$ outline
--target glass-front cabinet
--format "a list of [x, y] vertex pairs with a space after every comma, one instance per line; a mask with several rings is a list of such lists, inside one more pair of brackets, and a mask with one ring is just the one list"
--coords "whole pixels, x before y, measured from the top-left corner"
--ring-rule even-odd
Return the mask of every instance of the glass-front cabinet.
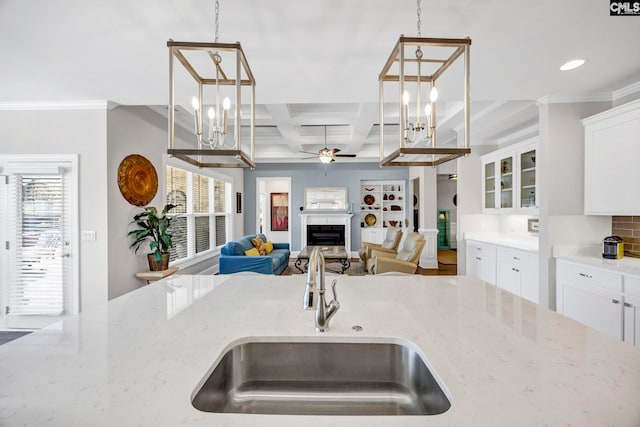
[[484, 188], [484, 209], [495, 209], [496, 205], [495, 202], [496, 198], [495, 189], [495, 160], [484, 164], [484, 182], [483, 180]]
[[499, 162], [500, 167], [499, 176], [500, 181], [499, 196], [500, 209], [513, 209], [514, 205], [514, 198], [514, 157], [512, 156], [501, 156]]
[[538, 210], [538, 197], [536, 180], [537, 176], [536, 160], [537, 138], [504, 148], [482, 156], [483, 172], [483, 211], [489, 213], [525, 213], [536, 214]]
[[537, 209], [537, 195], [536, 172], [536, 149], [531, 149], [520, 153], [519, 158], [520, 171], [519, 188], [519, 209], [523, 209], [532, 210]]

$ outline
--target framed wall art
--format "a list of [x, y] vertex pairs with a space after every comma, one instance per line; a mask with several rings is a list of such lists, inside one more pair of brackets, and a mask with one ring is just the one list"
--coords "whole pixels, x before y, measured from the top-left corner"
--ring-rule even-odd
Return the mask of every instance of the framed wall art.
[[270, 193], [271, 209], [271, 231], [288, 231], [288, 193]]
[[236, 213], [242, 213], [242, 194], [241, 192], [237, 192], [236, 195]]

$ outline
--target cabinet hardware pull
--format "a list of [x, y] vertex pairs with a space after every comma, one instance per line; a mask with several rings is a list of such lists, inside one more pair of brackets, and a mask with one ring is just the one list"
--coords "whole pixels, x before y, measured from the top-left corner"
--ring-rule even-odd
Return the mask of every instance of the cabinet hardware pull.
[[519, 257], [515, 257], [514, 255], [513, 259], [516, 260], [520, 260], [520, 258]]
[[612, 299], [611, 302], [615, 304], [620, 304], [620, 301], [616, 299]]
[[476, 257], [477, 260], [483, 260], [479, 257]]
[[633, 305], [627, 302], [624, 302], [624, 306], [627, 307], [633, 307]]
[[588, 274], [583, 273], [579, 273], [580, 276], [587, 278], [592, 278], [592, 276]]
[[519, 272], [521, 270], [514, 268], [511, 269], [515, 272]]

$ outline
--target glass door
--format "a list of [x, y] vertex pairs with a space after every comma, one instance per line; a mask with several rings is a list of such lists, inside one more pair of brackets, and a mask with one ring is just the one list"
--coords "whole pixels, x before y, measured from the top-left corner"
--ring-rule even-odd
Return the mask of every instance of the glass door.
[[6, 200], [1, 217], [5, 231], [3, 262], [7, 267], [2, 278], [2, 306], [5, 328], [41, 328], [59, 320], [63, 316], [75, 313], [71, 237], [71, 208], [73, 204], [69, 170], [64, 167], [37, 164], [30, 167], [18, 166], [24, 168], [24, 172], [17, 171], [6, 176], [2, 197]]
[[513, 170], [513, 155], [500, 160], [500, 208], [505, 209], [514, 208]]
[[491, 162], [484, 165], [484, 207], [486, 209], [494, 209], [496, 206], [495, 181], [495, 162]]
[[520, 154], [520, 193], [519, 208], [532, 209], [537, 207], [536, 194], [536, 150], [535, 149]]

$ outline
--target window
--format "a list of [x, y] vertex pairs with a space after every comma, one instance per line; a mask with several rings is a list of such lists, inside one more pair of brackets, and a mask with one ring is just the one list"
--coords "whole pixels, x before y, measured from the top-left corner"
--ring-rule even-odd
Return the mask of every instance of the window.
[[231, 228], [230, 202], [231, 184], [223, 180], [187, 171], [171, 166], [167, 166], [166, 175], [167, 203], [171, 203], [177, 206], [170, 212], [173, 219], [169, 230], [175, 247], [170, 251], [170, 261], [182, 261], [210, 252], [225, 244], [228, 239], [228, 232]]

